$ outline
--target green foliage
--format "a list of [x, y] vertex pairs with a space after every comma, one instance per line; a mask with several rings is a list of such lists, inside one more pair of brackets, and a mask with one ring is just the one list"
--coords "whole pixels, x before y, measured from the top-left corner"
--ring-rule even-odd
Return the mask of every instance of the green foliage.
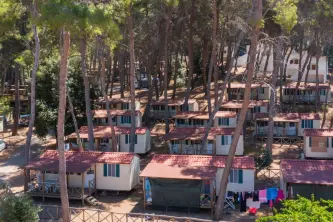
[[331, 222], [333, 217], [333, 200], [324, 201], [326, 200], [315, 201], [313, 194], [310, 200], [303, 197], [298, 196], [296, 200], [285, 200], [282, 202], [283, 206], [279, 212], [275, 211], [274, 216], [268, 216], [257, 219], [257, 222], [267, 222], [271, 221], [278, 222], [306, 222], [310, 221]]
[[38, 214], [41, 210], [38, 206], [34, 205], [32, 199], [26, 195], [18, 196], [9, 195], [4, 197], [4, 198], [0, 200], [0, 222], [8, 222], [6, 221], [15, 222], [37, 222], [39, 219]]
[[269, 166], [272, 162], [273, 161], [271, 152], [267, 149], [265, 147], [261, 146], [258, 155], [255, 157], [256, 169], [259, 170], [263, 169]]
[[11, 107], [10, 109], [10, 99], [6, 97], [0, 97], [0, 115], [5, 114], [10, 111]]
[[22, 15], [25, 11], [25, 9], [19, 0], [0, 0], [0, 38], [9, 37], [15, 37], [19, 38], [19, 31], [16, 27], [18, 22]]
[[274, 0], [270, 0], [270, 4], [273, 6], [273, 10], [277, 13], [273, 16], [274, 21], [281, 26], [282, 30], [287, 33], [290, 33], [293, 28], [297, 23], [298, 21], [297, 10], [297, 6], [298, 0], [280, 0], [278, 1]]

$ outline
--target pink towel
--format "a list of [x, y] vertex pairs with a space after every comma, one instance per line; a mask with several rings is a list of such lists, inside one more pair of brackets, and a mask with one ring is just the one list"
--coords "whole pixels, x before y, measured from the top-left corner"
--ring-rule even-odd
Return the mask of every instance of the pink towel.
[[278, 190], [277, 199], [276, 197], [276, 202], [278, 202], [284, 199], [285, 198], [283, 190]]
[[267, 201], [267, 193], [266, 189], [264, 190], [259, 190], [259, 199], [260, 203], [266, 203]]

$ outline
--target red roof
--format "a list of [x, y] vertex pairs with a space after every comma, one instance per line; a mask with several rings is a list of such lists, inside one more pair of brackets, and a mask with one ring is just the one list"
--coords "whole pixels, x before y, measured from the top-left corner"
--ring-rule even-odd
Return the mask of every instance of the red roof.
[[[243, 101], [227, 101], [229, 102], [224, 102], [221, 106], [222, 108], [235, 109], [241, 109], [243, 104]], [[250, 103], [248, 107], [248, 108], [252, 108], [256, 106], [263, 106], [267, 107], [269, 103], [268, 101], [260, 100], [256, 101], [250, 101]]]
[[233, 111], [217, 111], [216, 116], [215, 114], [215, 119], [216, 117], [227, 118], [233, 118], [237, 117], [237, 113]]
[[[273, 121], [278, 122], [298, 122], [301, 120], [319, 120], [321, 119], [319, 114], [317, 113], [276, 113], [274, 117], [273, 116]], [[268, 113], [256, 113], [255, 115], [255, 119], [259, 120], [263, 120], [267, 121], [268, 119]]]
[[[133, 158], [138, 155], [133, 153], [117, 152], [104, 152], [82, 151], [83, 152], [75, 151], [65, 151], [66, 163], [66, 172], [75, 172], [80, 173], [84, 172], [94, 164], [98, 163], [117, 164], [130, 164]], [[59, 154], [57, 150], [48, 150], [39, 157], [29, 162], [24, 168], [29, 169], [39, 170], [58, 171], [59, 167]]]
[[[108, 98], [110, 103], [114, 104], [123, 103], [131, 103], [131, 99], [127, 97], [125, 98]], [[98, 102], [105, 102], [104, 97], [102, 97], [98, 99]], [[135, 101], [139, 102], [136, 98]]]
[[[211, 167], [224, 168], [228, 156], [218, 156], [196, 155], [177, 155], [159, 154], [155, 154], [150, 162], [156, 164], [175, 165], [181, 166], [202, 167]], [[255, 169], [255, 162], [253, 157], [244, 156], [242, 157], [234, 157], [232, 168], [243, 169]]]
[[[165, 141], [166, 140], [202, 140], [204, 137], [206, 128], [204, 127], [177, 127], [164, 136]], [[235, 128], [228, 128], [212, 127], [208, 136], [208, 140], [215, 140], [216, 136], [219, 135], [233, 135]]]
[[304, 129], [304, 135], [307, 136], [324, 137], [333, 137], [333, 129]]
[[[306, 85], [303, 83], [300, 84], [298, 89], [302, 90], [309, 89], [316, 89], [316, 83], [307, 83]], [[283, 88], [287, 88], [294, 89], [296, 88], [296, 84], [298, 83], [295, 82], [293, 82], [284, 86], [283, 87]], [[329, 84], [328, 84], [324, 83], [326, 84], [319, 84], [318, 88], [321, 89], [330, 89], [330, 88]]]
[[[244, 83], [231, 83], [230, 86], [230, 88], [235, 89], [240, 88], [245, 89], [245, 85], [247, 84]], [[251, 85], [252, 90], [254, 88], [258, 88], [262, 86], [259, 84], [254, 83], [252, 84]], [[226, 87], [228, 88], [228, 84]]]
[[318, 184], [333, 185], [333, 160], [281, 160], [281, 169], [284, 182], [294, 183], [311, 184]]
[[[130, 116], [131, 114], [131, 110], [110, 110], [111, 117], [112, 116]], [[107, 118], [107, 110], [93, 110], [93, 118]], [[136, 112], [135, 110], [135, 115], [139, 115], [139, 112], [141, 115], [141, 112], [137, 110]]]
[[[111, 127], [109, 126], [94, 126], [93, 132], [94, 130], [94, 138], [111, 138], [112, 136], [111, 131]], [[116, 135], [125, 134], [130, 134], [130, 127], [124, 127], [114, 126], [115, 132]], [[88, 126], [82, 126], [79, 130], [80, 138], [88, 138]], [[136, 127], [136, 129], [135, 134], [139, 135], [140, 134], [145, 134], [148, 129], [149, 128], [141, 127]], [[77, 138], [76, 131], [68, 136], [68, 138]]]
[[[209, 112], [195, 111], [178, 111], [174, 117], [174, 118], [179, 119], [198, 119], [209, 120]], [[228, 118], [234, 118], [238, 115], [237, 114], [236, 112], [228, 111], [218, 111], [215, 116], [214, 119], [215, 117]]]

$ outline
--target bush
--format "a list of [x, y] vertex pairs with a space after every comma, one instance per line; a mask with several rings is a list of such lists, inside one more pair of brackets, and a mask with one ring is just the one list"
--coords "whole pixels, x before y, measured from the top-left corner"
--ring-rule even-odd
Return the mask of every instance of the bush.
[[42, 210], [38, 207], [39, 206], [34, 205], [32, 199], [29, 197], [25, 195], [17, 196], [12, 195], [8, 195], [1, 199], [0, 202], [0, 222], [8, 222], [6, 221], [15, 222], [35, 222], [39, 221], [38, 213]]
[[264, 147], [261, 146], [260, 148], [260, 152], [258, 154], [255, 158], [256, 169], [259, 170], [266, 168], [271, 164], [273, 160], [272, 159], [272, 155], [270, 151]]

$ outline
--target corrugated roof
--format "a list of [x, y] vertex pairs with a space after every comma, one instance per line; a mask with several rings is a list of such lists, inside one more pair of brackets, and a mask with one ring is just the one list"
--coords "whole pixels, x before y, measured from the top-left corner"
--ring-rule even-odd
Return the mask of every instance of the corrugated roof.
[[[197, 155], [177, 155], [159, 154], [155, 154], [152, 159], [150, 163], [159, 164], [163, 164], [173, 166], [179, 166], [202, 167], [211, 167], [224, 168], [227, 160], [227, 156], [219, 156]], [[232, 168], [243, 169], [255, 169], [255, 162], [253, 157], [244, 156], [242, 157], [234, 157]]]
[[[198, 119], [209, 120], [209, 112], [195, 111], [178, 111], [174, 117], [174, 118], [179, 119]], [[237, 114], [236, 112], [228, 111], [218, 111], [215, 116], [214, 119], [215, 117], [226, 118], [234, 118], [238, 115]]]
[[[237, 109], [241, 109], [243, 104], [243, 101], [227, 101], [229, 102], [224, 102], [221, 106], [222, 108]], [[267, 107], [269, 103], [268, 101], [263, 100], [260, 100], [256, 101], [250, 101], [250, 103], [248, 107], [248, 108], [252, 108], [256, 106], [263, 106]]]
[[[129, 116], [131, 115], [131, 111], [129, 110], [110, 110], [111, 117], [112, 116]], [[94, 110], [92, 111], [93, 113], [93, 118], [107, 118], [107, 110]], [[135, 115], [137, 115], [141, 114], [141, 112], [137, 110], [135, 111]]]
[[307, 136], [326, 137], [333, 137], [333, 129], [304, 129], [304, 135]]
[[[230, 86], [230, 88], [235, 89], [240, 88], [245, 89], [246, 84], [244, 83], [231, 83]], [[251, 86], [252, 89], [261, 87], [261, 86], [260, 84], [252, 83]], [[228, 88], [228, 84], [226, 87]]]
[[[298, 122], [301, 120], [320, 120], [320, 115], [317, 113], [276, 113], [272, 120], [275, 122]], [[255, 119], [259, 120], [263, 120], [268, 121], [268, 113], [256, 113], [255, 115]]]
[[309, 184], [318, 184], [333, 185], [333, 160], [281, 160], [280, 164], [284, 182], [294, 183]]
[[[316, 89], [316, 83], [308, 83], [305, 85], [304, 83], [300, 83], [299, 87], [297, 88], [301, 90], [310, 89]], [[286, 88], [295, 89], [297, 84], [296, 82], [292, 82], [292, 83], [287, 84], [282, 88]], [[318, 88], [321, 89], [330, 89], [330, 88], [329, 84], [324, 83], [320, 83], [322, 84], [319, 84]]]
[[[179, 106], [184, 104], [185, 100], [183, 99], [167, 99], [167, 105], [170, 106]], [[152, 105], [165, 105], [165, 99], [162, 99], [158, 100], [152, 100], [151, 106]], [[188, 104], [192, 104], [196, 102], [196, 100], [194, 99], [189, 99], [188, 102]]]
[[[112, 137], [111, 128], [110, 126], [94, 126], [93, 130], [94, 132], [94, 138], [110, 138]], [[130, 127], [124, 127], [114, 126], [115, 132], [116, 135], [125, 134], [130, 134]], [[80, 137], [83, 138], [88, 138], [88, 126], [82, 126], [79, 130]], [[148, 129], [144, 127], [136, 127], [136, 129], [135, 134], [139, 135], [140, 134], [145, 134]], [[68, 138], [77, 138], [76, 131], [68, 136]]]
[[[119, 152], [99, 152], [81, 151], [83, 152], [75, 151], [67, 151], [65, 152], [67, 172], [73, 172], [80, 173], [84, 172], [94, 164], [96, 163], [119, 164], [130, 164], [133, 158], [138, 155], [133, 153]], [[39, 157], [29, 162], [30, 163], [23, 167], [27, 169], [43, 170], [54, 171], [58, 171], [59, 167], [59, 152], [56, 150], [48, 150]]]
[[[124, 98], [108, 98], [110, 103], [112, 104], [125, 103], [131, 103], [131, 99], [128, 97]], [[107, 102], [104, 99], [104, 97], [102, 97], [98, 99], [97, 102], [104, 102], [102, 103]], [[138, 98], [137, 100], [136, 98], [135, 101], [139, 102]]]

